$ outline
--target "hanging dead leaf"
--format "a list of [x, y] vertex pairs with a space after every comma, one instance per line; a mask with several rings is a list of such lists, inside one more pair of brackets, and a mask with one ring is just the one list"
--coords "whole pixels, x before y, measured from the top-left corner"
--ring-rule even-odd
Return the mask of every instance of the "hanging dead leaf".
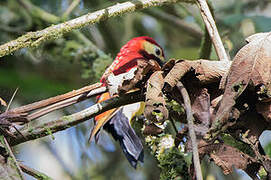
[[229, 145], [222, 143], [218, 143], [210, 144], [206, 143], [206, 141], [201, 140], [198, 145], [200, 158], [206, 156], [204, 155], [209, 155], [212, 160], [213, 160], [215, 164], [222, 168], [224, 174], [228, 174], [233, 172], [234, 168], [246, 170], [248, 168], [252, 165], [258, 164], [256, 159], [242, 152], [238, 149]]
[[234, 59], [227, 77], [227, 80], [224, 94], [213, 124], [209, 135], [207, 136], [211, 137], [216, 136], [215, 132], [222, 129], [222, 127], [227, 121], [232, 108], [235, 104], [235, 100], [241, 95], [249, 84], [253, 86], [256, 90], [258, 95], [258, 99], [262, 101], [267, 101], [271, 99], [271, 50], [270, 52], [271, 44], [271, 33], [262, 33], [251, 36], [247, 41], [250, 42], [240, 50], [237, 54]]
[[143, 59], [138, 59], [137, 62], [137, 67], [133, 68], [129, 71], [125, 73], [121, 73], [121, 74], [115, 76], [113, 73], [109, 73], [106, 75], [106, 79], [108, 86], [109, 91], [111, 96], [113, 96], [119, 94], [125, 93], [138, 85], [138, 83], [144, 81], [145, 76], [149, 74], [148, 73], [156, 71], [161, 70], [161, 68], [158, 63], [154, 60], [151, 60], [147, 61]]
[[208, 94], [208, 90], [205, 88], [204, 88], [200, 90], [195, 99], [192, 105], [193, 117], [194, 115], [195, 120], [204, 126], [208, 128], [209, 127], [211, 114], [210, 113], [210, 95]]
[[163, 73], [162, 71], [157, 71], [153, 73], [147, 82], [147, 86], [146, 97], [144, 114], [146, 118], [152, 122], [162, 122], [168, 118], [168, 111], [166, 107], [166, 103], [164, 98], [163, 96], [162, 89], [164, 84]]
[[251, 163], [251, 159], [249, 156], [235, 148], [225, 144], [220, 146], [210, 154], [210, 157], [214, 160], [215, 164], [222, 168], [224, 174], [228, 174], [233, 172], [234, 168], [234, 167], [238, 169], [246, 169], [249, 163], [250, 164]]

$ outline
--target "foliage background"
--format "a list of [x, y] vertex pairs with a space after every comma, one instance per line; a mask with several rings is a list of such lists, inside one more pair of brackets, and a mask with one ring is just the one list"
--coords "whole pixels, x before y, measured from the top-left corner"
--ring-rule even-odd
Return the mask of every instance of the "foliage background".
[[[180, 3], [178, 4], [148, 9], [108, 20], [95, 25], [86, 27], [57, 39], [46, 43], [35, 49], [21, 49], [13, 54], [0, 59], [0, 96], [8, 102], [17, 87], [20, 88], [11, 106], [18, 106], [76, 89], [98, 81], [106, 66], [110, 64], [122, 45], [133, 37], [145, 35], [153, 37], [164, 49], [167, 58], [173, 58], [196, 59], [200, 57], [201, 38], [174, 23], [174, 20], [181, 20], [194, 27], [204, 34], [204, 29], [198, 9], [196, 5]], [[145, 161], [136, 171], [129, 166], [118, 145], [104, 132], [98, 145], [86, 143], [93, 121], [89, 121], [80, 125], [58, 133], [53, 137], [47, 137], [20, 145], [16, 149], [16, 157], [26, 164], [48, 174], [56, 179], [159, 179], [159, 171], [156, 161], [150, 154], [146, 152]], [[117, 1], [101, 0], [94, 1], [78, 0], [78, 5], [68, 15], [64, 14], [73, 1], [69, 0], [0, 0], [0, 44], [4, 43], [30, 31], [36, 31], [69, 19], [113, 5]], [[214, 1], [210, 3], [213, 7], [216, 22], [225, 46], [232, 58], [239, 49], [244, 45], [246, 37], [257, 32], [271, 31], [271, 3], [267, 0], [229, 0], [227, 1]], [[70, 114], [92, 105], [93, 101], [88, 100], [77, 105], [55, 112], [43, 117], [39, 121], [54, 119], [65, 114]], [[204, 172], [207, 177], [221, 177], [221, 173], [215, 166], [206, 162], [204, 166]], [[262, 139], [266, 151], [270, 156], [271, 146], [267, 131]], [[55, 16], [43, 15], [39, 10], [43, 10]], [[212, 51], [210, 59], [217, 59], [216, 54]], [[173, 16], [173, 20], [164, 20], [167, 15]], [[224, 178], [234, 178], [235, 174]]]

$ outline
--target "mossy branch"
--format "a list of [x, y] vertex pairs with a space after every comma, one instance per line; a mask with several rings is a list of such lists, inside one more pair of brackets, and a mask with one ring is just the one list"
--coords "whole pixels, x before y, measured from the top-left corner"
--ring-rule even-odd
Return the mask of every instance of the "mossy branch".
[[0, 57], [2, 57], [12, 53], [13, 52], [22, 48], [31, 47], [37, 47], [42, 43], [49, 40], [56, 39], [60, 37], [64, 34], [72, 31], [73, 30], [81, 28], [88, 25], [92, 25], [101, 21], [117, 16], [127, 13], [134, 12], [134, 11], [146, 8], [165, 5], [166, 4], [171, 4], [183, 1], [183, 2], [187, 2], [187, 0], [136, 0], [130, 2], [120, 3], [98, 11], [84, 15], [74, 19], [55, 25], [53, 25], [42, 30], [34, 32], [30, 32], [16, 39], [6, 43], [0, 46]]
[[132, 93], [129, 93], [119, 97], [112, 98], [106, 101], [99, 103], [96, 104], [86, 109], [76, 113], [66, 116], [61, 117], [57, 120], [48, 122], [38, 126], [39, 127], [31, 127], [29, 126], [25, 129], [15, 134], [15, 137], [11, 137], [9, 140], [10, 145], [12, 146], [28, 141], [40, 138], [46, 136], [51, 135], [56, 132], [61, 131], [90, 119], [91, 118], [101, 113], [114, 108], [133, 103], [141, 101], [144, 101], [144, 95], [141, 94], [139, 90]]

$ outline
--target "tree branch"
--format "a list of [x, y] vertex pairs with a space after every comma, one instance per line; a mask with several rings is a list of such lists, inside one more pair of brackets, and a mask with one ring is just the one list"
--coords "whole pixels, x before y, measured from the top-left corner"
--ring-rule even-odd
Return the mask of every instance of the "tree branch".
[[[90, 13], [57, 25], [53, 25], [42, 30], [34, 32], [30, 32], [12, 41], [6, 43], [0, 46], [0, 57], [7, 55], [19, 49], [27, 47], [37, 47], [42, 43], [49, 40], [56, 39], [67, 33], [72, 31], [72, 30], [81, 28], [88, 25], [92, 25], [101, 21], [103, 21], [109, 18], [121, 15], [125, 13], [133, 12], [133, 11], [151, 7], [164, 5], [165, 4], [170, 4], [182, 1], [180, 0], [137, 0], [135, 1], [127, 2], [123, 3], [119, 3], [110, 7]], [[183, 2], [187, 2], [187, 0], [183, 0]]]
[[96, 104], [86, 109], [68, 116], [64, 116], [54, 121], [49, 122], [38, 126], [39, 127], [32, 127], [28, 126], [23, 130], [19, 132], [22, 134], [16, 133], [15, 134], [14, 133], [15, 137], [10, 137], [9, 142], [12, 146], [28, 141], [35, 139], [36, 139], [49, 135], [51, 135], [56, 132], [61, 131], [80, 123], [90, 119], [91, 118], [101, 113], [114, 108], [133, 103], [141, 101], [144, 101], [145, 97], [141, 94], [140, 90], [139, 90], [132, 93], [129, 93], [124, 95], [120, 97], [115, 97], [103, 102], [99, 103]]
[[84, 100], [92, 97], [103, 93], [107, 91], [107, 88], [105, 87], [101, 87], [97, 89], [95, 89], [91, 91], [87, 94], [83, 93], [84, 94], [78, 95], [76, 96], [59, 102], [43, 108], [33, 113], [27, 117], [28, 121], [30, 121], [34, 119], [38, 118], [53, 111], [69, 106], [82, 101]]
[[206, 1], [207, 0], [197, 0], [199, 8], [200, 8], [200, 12], [206, 27], [208, 31], [214, 45], [217, 55], [221, 61], [229, 61], [229, 59], [224, 47], [221, 39], [216, 26], [215, 22], [211, 13], [208, 5]]
[[[64, 18], [68, 18], [63, 15], [62, 19], [60, 17], [53, 15], [55, 14], [48, 13], [48, 12], [33, 4], [28, 0], [20, 0], [19, 2], [21, 3], [23, 7], [24, 7], [30, 12], [32, 16], [41, 20], [47, 23], [53, 23], [55, 24], [61, 21]], [[79, 31], [72, 31], [73, 34], [86, 45], [91, 51], [96, 53], [97, 55], [102, 56], [107, 58], [111, 58], [90, 41], [84, 34]], [[69, 8], [75, 8], [78, 4], [80, 1], [75, 0], [70, 6], [68, 9], [73, 10]]]

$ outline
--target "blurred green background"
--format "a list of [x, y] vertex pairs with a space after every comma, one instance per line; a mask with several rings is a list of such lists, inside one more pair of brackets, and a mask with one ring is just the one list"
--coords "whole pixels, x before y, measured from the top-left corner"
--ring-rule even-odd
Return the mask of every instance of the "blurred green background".
[[[70, 91], [98, 81], [105, 68], [110, 64], [120, 48], [130, 39], [137, 36], [147, 35], [154, 38], [164, 49], [167, 58], [197, 59], [201, 57], [201, 53], [205, 30], [197, 6], [192, 4], [178, 3], [178, 4], [148, 9], [120, 16], [92, 26], [87, 26], [79, 30], [65, 35], [53, 41], [49, 41], [34, 49], [22, 49], [0, 59], [0, 97], [8, 102], [16, 88], [20, 88], [11, 106], [15, 107]], [[56, 134], [52, 137], [47, 137], [20, 145], [16, 149], [16, 156], [26, 164], [47, 174], [56, 179], [144, 179], [148, 180], [159, 179], [159, 169], [154, 158], [146, 152], [145, 163], [140, 165], [137, 171], [131, 168], [122, 153], [118, 145], [107, 134], [103, 133], [99, 144], [88, 145], [87, 141], [93, 121], [89, 121], [85, 123]], [[57, 24], [84, 14], [107, 7], [116, 3], [126, 1], [100, 0], [93, 1], [89, 0], [0, 0], [0, 43], [2, 44], [18, 37], [27, 32], [41, 30], [53, 24]], [[259, 32], [271, 31], [271, 5], [270, 0], [228, 0], [210, 2], [220, 34], [229, 55], [232, 59], [236, 53], [245, 43], [245, 38], [250, 35]], [[93, 104], [91, 100], [76, 105], [50, 114], [41, 118], [36, 122], [56, 119], [61, 116], [79, 111]], [[215, 178], [222, 179], [221, 172], [212, 164], [205, 163], [204, 169], [209, 179]], [[266, 152], [271, 154], [271, 145], [268, 137], [269, 131], [262, 139]], [[208, 59], [217, 60], [213, 47], [211, 53]], [[226, 179], [238, 178], [235, 174], [226, 177]], [[242, 173], [237, 173], [244, 178], [248, 178]]]

